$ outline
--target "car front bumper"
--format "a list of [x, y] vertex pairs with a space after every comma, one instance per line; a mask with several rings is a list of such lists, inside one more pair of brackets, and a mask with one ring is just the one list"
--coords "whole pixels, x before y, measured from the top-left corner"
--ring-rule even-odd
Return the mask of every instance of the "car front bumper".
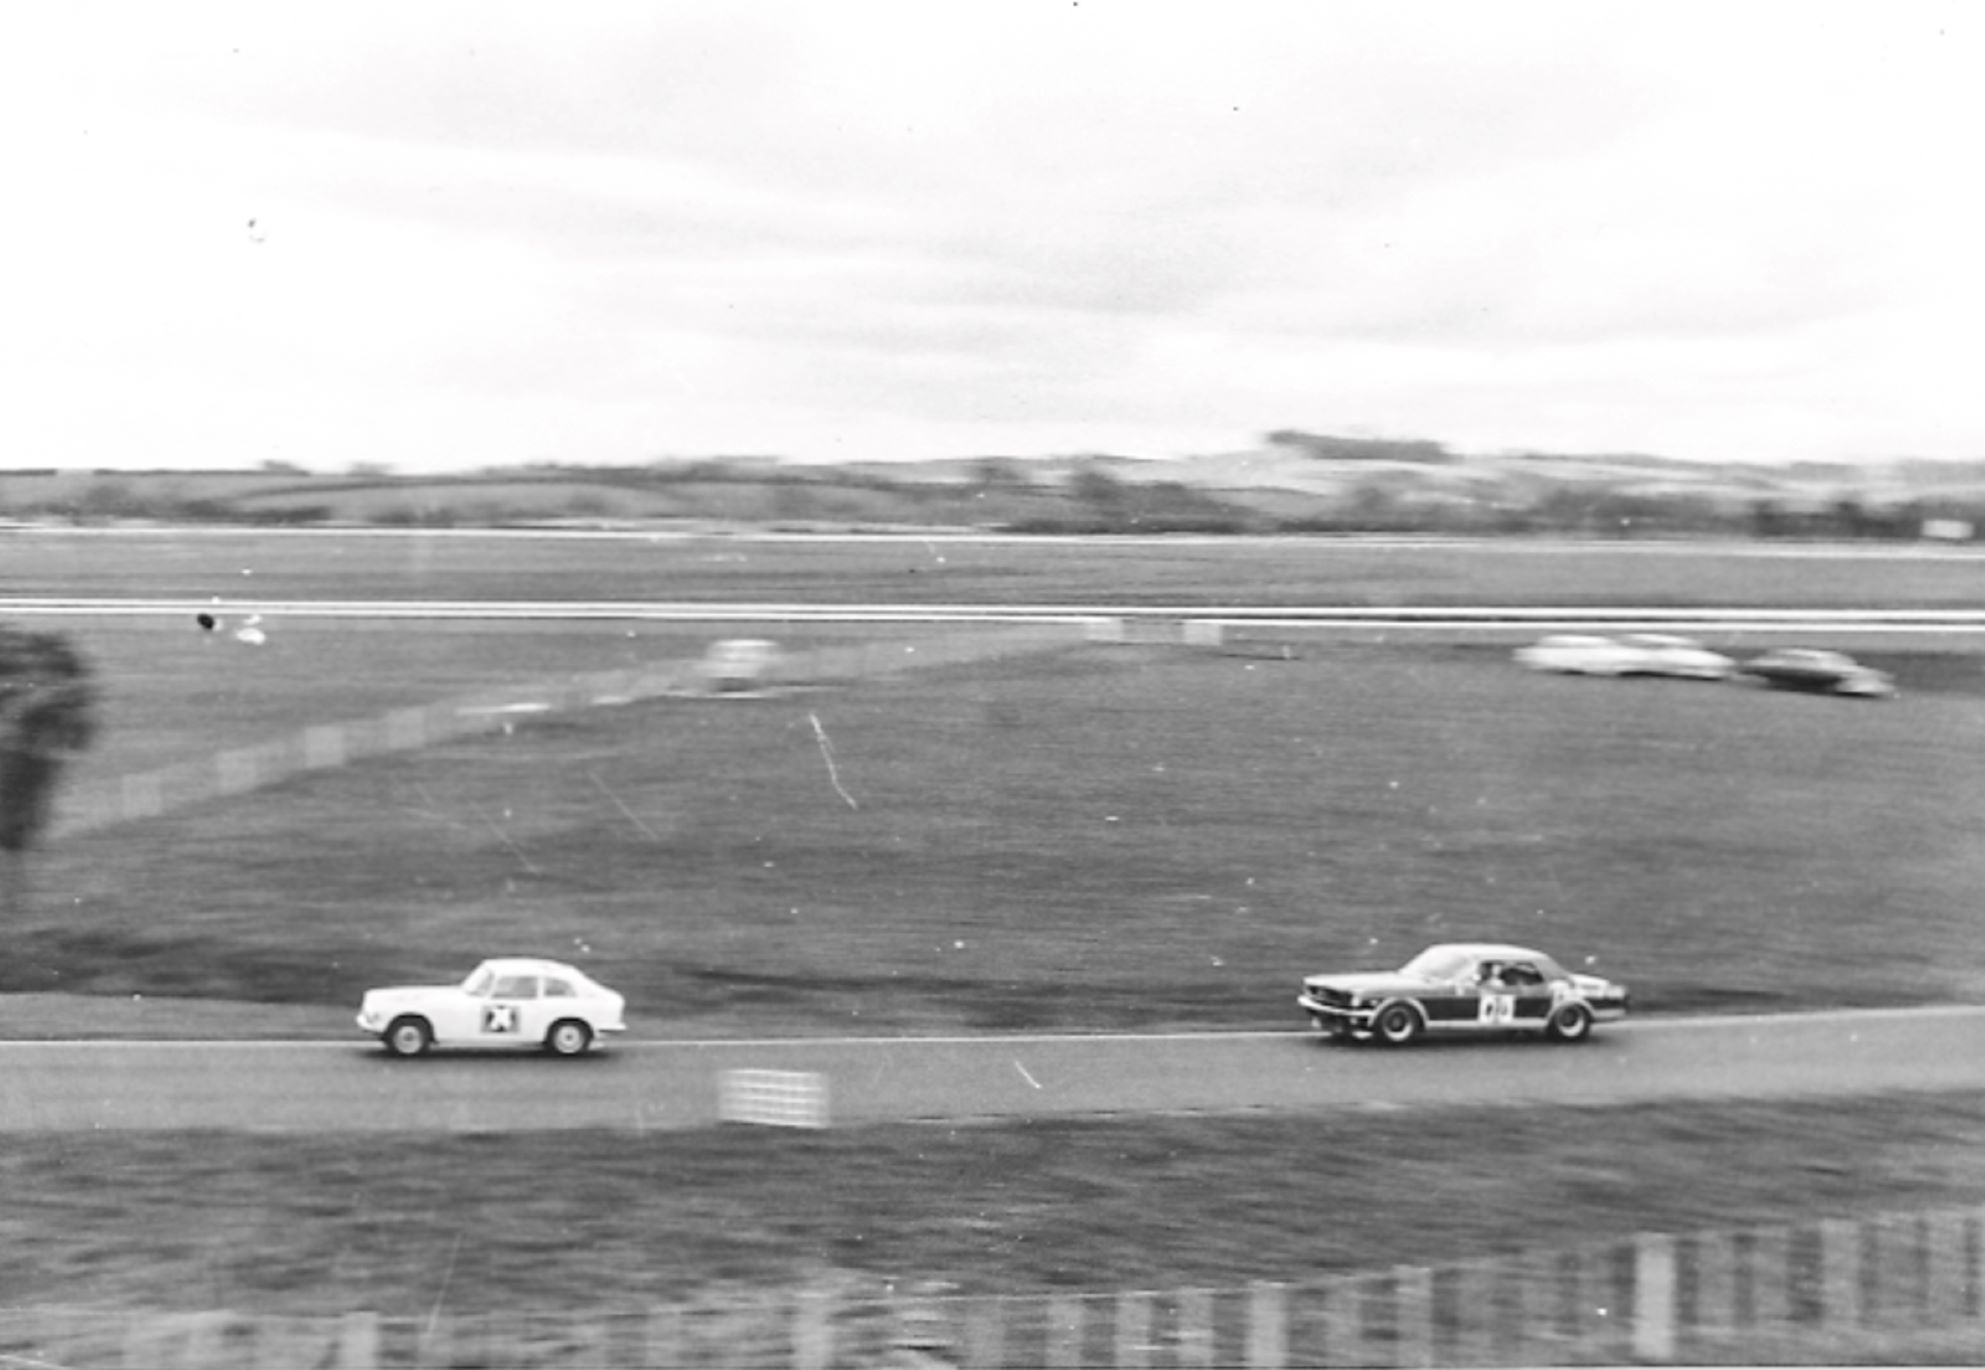
[[1340, 1005], [1328, 1003], [1305, 992], [1297, 997], [1297, 1003], [1309, 1016], [1317, 1028], [1330, 1029], [1334, 1028], [1361, 1032], [1370, 1032], [1377, 1005]]

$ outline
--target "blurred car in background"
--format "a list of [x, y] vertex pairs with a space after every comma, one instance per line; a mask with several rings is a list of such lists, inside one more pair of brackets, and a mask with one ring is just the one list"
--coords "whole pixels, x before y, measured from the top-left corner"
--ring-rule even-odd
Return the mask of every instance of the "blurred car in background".
[[362, 1031], [377, 1037], [391, 1055], [406, 1057], [423, 1055], [431, 1048], [540, 1048], [556, 1056], [581, 1056], [605, 1034], [623, 1031], [625, 998], [565, 963], [532, 958], [500, 958], [483, 961], [461, 984], [394, 987], [370, 990], [364, 995], [356, 1023]]
[[1297, 1002], [1317, 1028], [1330, 1037], [1403, 1045], [1429, 1032], [1534, 1032], [1562, 1042], [1579, 1042], [1589, 1037], [1596, 1023], [1625, 1018], [1630, 1000], [1626, 987], [1601, 977], [1570, 972], [1549, 956], [1524, 947], [1494, 942], [1432, 945], [1397, 971], [1312, 975], [1305, 978]]
[[1743, 675], [1774, 688], [1869, 698], [1889, 698], [1897, 693], [1893, 678], [1883, 671], [1863, 665], [1844, 653], [1822, 649], [1786, 648], [1766, 653], [1743, 664]]
[[777, 643], [766, 639], [738, 638], [719, 641], [711, 644], [698, 666], [711, 692], [721, 694], [754, 694], [779, 666], [781, 657]]
[[1710, 650], [1691, 638], [1659, 633], [1636, 633], [1619, 638], [1587, 634], [1553, 634], [1514, 652], [1515, 661], [1533, 670], [1601, 676], [1660, 676], [1712, 680], [1726, 679], [1736, 672], [1735, 660]]
[[1725, 680], [1735, 674], [1738, 665], [1733, 658], [1709, 649], [1694, 639], [1668, 634], [1640, 633], [1628, 635], [1621, 639], [1622, 646], [1637, 656], [1637, 661], [1626, 674], [1663, 676], [1703, 680]]
[[1613, 676], [1629, 674], [1639, 658], [1639, 654], [1618, 640], [1606, 636], [1562, 634], [1547, 636], [1535, 643], [1515, 650], [1514, 660], [1532, 670], [1570, 674]]

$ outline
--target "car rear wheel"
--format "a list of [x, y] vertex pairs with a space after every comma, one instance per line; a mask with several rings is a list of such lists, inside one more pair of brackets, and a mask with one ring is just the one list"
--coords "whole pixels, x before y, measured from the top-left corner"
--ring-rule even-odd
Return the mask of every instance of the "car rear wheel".
[[1412, 1042], [1420, 1033], [1421, 1021], [1416, 1011], [1408, 1004], [1397, 1003], [1386, 1006], [1374, 1019], [1374, 1027], [1378, 1036], [1389, 1046], [1401, 1046]]
[[1547, 1030], [1553, 1040], [1564, 1043], [1574, 1043], [1582, 1041], [1591, 1035], [1594, 1020], [1591, 1011], [1582, 1004], [1568, 1004], [1557, 1010], [1548, 1021]]
[[406, 1016], [395, 1020], [389, 1025], [382, 1039], [388, 1053], [400, 1057], [416, 1057], [425, 1054], [432, 1044], [433, 1036], [431, 1027], [425, 1019], [413, 1016]]
[[545, 1039], [545, 1049], [555, 1055], [568, 1057], [580, 1055], [589, 1047], [592, 1037], [591, 1029], [584, 1022], [569, 1019], [559, 1021], [552, 1026]]

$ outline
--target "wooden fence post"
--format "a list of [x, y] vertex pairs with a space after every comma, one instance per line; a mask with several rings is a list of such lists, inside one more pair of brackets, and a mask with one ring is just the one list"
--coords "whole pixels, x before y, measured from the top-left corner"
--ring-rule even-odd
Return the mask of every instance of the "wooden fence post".
[[1493, 1260], [1475, 1260], [1453, 1267], [1454, 1299], [1454, 1324], [1450, 1330], [1452, 1349], [1449, 1359], [1465, 1364], [1487, 1364], [1494, 1360], [1499, 1343], [1499, 1269]]
[[830, 1291], [817, 1287], [805, 1287], [797, 1293], [792, 1312], [792, 1345], [794, 1370], [827, 1370], [832, 1362], [833, 1349], [832, 1326], [833, 1297]]
[[1114, 1364], [1117, 1370], [1148, 1370], [1153, 1342], [1153, 1302], [1151, 1294], [1140, 1291], [1126, 1291], [1117, 1295], [1114, 1334]]
[[1697, 1331], [1718, 1334], [1727, 1333], [1736, 1327], [1735, 1265], [1734, 1244], [1729, 1233], [1722, 1231], [1701, 1231], [1690, 1238], [1693, 1259], [1694, 1291], [1692, 1327]]
[[1666, 1234], [1646, 1233], [1637, 1238], [1634, 1261], [1633, 1352], [1638, 1359], [1655, 1362], [1673, 1361], [1676, 1354], [1676, 1317], [1677, 1283], [1674, 1239]]
[[1856, 1328], [1862, 1321], [1862, 1230], [1858, 1221], [1833, 1219], [1820, 1222], [1820, 1243], [1819, 1319], [1822, 1326], [1829, 1328]]
[[1278, 1283], [1257, 1281], [1249, 1285], [1246, 1360], [1249, 1370], [1285, 1370], [1288, 1360], [1288, 1323], [1286, 1286]]
[[1004, 1364], [1004, 1300], [990, 1296], [972, 1299], [967, 1305], [963, 1321], [963, 1340], [961, 1364], [967, 1370], [996, 1370]]
[[1080, 1296], [1054, 1295], [1048, 1299], [1046, 1307], [1045, 1348], [1045, 1364], [1052, 1370], [1083, 1370], [1084, 1307]]
[[347, 1314], [340, 1321], [337, 1333], [335, 1364], [338, 1370], [379, 1370], [380, 1325], [377, 1314], [366, 1312]]
[[1433, 1272], [1428, 1268], [1401, 1266], [1394, 1270], [1394, 1364], [1414, 1370], [1434, 1365], [1433, 1320]]
[[1213, 1303], [1210, 1291], [1202, 1289], [1188, 1289], [1179, 1291], [1177, 1298], [1176, 1363], [1183, 1370], [1212, 1370], [1215, 1364], [1214, 1353]]
[[1750, 1326], [1766, 1330], [1783, 1328], [1793, 1320], [1792, 1286], [1792, 1233], [1784, 1228], [1757, 1229], [1750, 1234], [1749, 1256]]

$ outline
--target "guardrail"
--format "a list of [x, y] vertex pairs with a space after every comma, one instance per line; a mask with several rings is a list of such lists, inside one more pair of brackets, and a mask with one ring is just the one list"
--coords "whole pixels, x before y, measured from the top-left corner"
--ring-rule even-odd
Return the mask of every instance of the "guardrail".
[[0, 1366], [35, 1365], [84, 1370], [385, 1370], [477, 1366], [585, 1370], [744, 1365], [839, 1370], [843, 1367], [1207, 1367], [1558, 1365], [1678, 1362], [1852, 1364], [1873, 1359], [1985, 1364], [1985, 1298], [1980, 1291], [1985, 1209], [1969, 1207], [1767, 1228], [1642, 1235], [1624, 1241], [1556, 1245], [1466, 1262], [1227, 1288], [966, 1298], [935, 1282], [877, 1294], [827, 1286], [723, 1297], [641, 1311], [559, 1315], [517, 1312], [392, 1318], [363, 1313], [321, 1318], [59, 1309], [0, 1310]]
[[[363, 759], [411, 751], [458, 738], [507, 730], [530, 717], [708, 691], [699, 662], [693, 660], [571, 676], [395, 710], [372, 718], [317, 725], [253, 746], [228, 749], [204, 758], [65, 790], [51, 835], [59, 839], [275, 785], [303, 772], [340, 767]], [[1086, 635], [1082, 624], [1038, 624], [942, 634], [915, 640], [880, 640], [786, 654], [771, 681], [814, 681], [874, 677], [985, 660], [1080, 643]]]

